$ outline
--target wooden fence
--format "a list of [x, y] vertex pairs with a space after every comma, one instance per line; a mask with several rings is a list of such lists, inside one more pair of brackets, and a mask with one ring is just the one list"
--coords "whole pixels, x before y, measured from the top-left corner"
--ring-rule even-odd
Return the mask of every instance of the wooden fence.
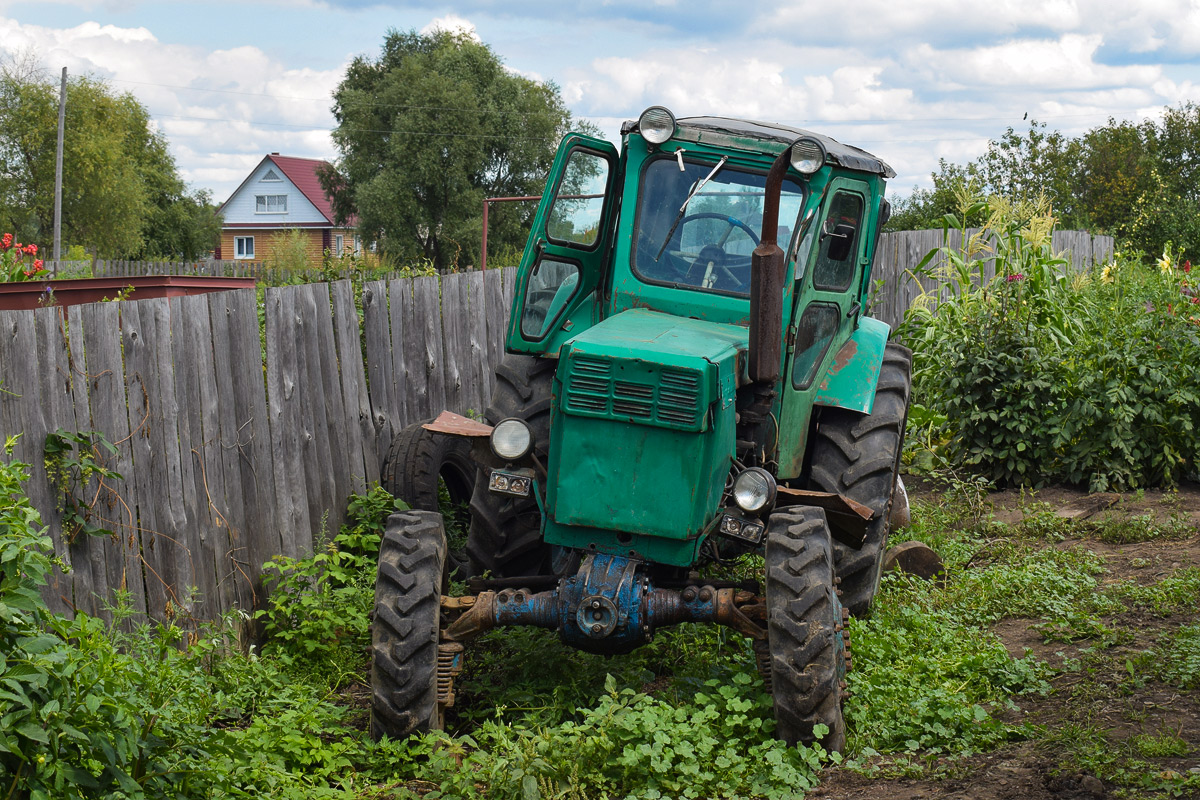
[[[54, 575], [47, 599], [59, 611], [77, 608], [102, 616], [114, 589], [128, 590], [134, 608], [158, 619], [179, 615], [209, 620], [232, 608], [251, 608], [260, 597], [260, 566], [275, 554], [307, 555], [323, 530], [330, 535], [344, 517], [346, 497], [377, 479], [381, 457], [396, 430], [444, 410], [483, 412], [493, 387], [493, 369], [501, 357], [515, 270], [510, 269], [369, 282], [358, 299], [348, 281], [266, 289], [261, 330], [255, 291], [243, 290], [190, 297], [0, 312], [0, 434], [21, 434], [14, 456], [32, 466], [28, 492], [50, 529], [58, 555], [71, 571]], [[45, 437], [60, 428], [72, 432], [97, 431], [118, 447], [108, 466], [125, 478], [87, 489], [111, 537], [64, 536], [43, 460]], [[903, 275], [941, 241], [941, 231], [883, 235], [874, 276], [886, 282], [875, 303], [875, 314], [894, 325], [919, 289]], [[1111, 238], [1056, 233], [1055, 249], [1073, 251], [1072, 263], [1080, 269], [1111, 251]]]
[[[267, 289], [265, 297], [265, 334], [261, 335], [255, 291], [243, 290], [189, 297], [0, 312], [0, 434], [21, 434], [13, 456], [31, 466], [28, 495], [42, 514], [68, 573], [56, 572], [45, 594], [56, 611], [79, 609], [104, 617], [114, 589], [128, 590], [133, 607], [154, 617], [211, 619], [232, 608], [250, 609], [258, 598], [261, 565], [275, 554], [308, 554], [323, 530], [331, 535], [344, 516], [346, 496], [378, 478], [381, 450], [400, 427], [443, 410], [482, 410], [492, 387], [492, 366], [501, 354], [514, 270], [369, 283], [363, 292], [361, 326], [350, 282]], [[98, 431], [118, 449], [105, 465], [125, 477], [89, 486], [85, 494], [110, 536], [64, 535], [43, 459], [45, 436], [61, 428], [71, 432]]]

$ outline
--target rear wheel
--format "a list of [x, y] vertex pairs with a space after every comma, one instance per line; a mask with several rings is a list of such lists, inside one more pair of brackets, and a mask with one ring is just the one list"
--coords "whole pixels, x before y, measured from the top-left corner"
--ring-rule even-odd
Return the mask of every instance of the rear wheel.
[[[471, 524], [466, 553], [472, 570], [476, 575], [488, 570], [495, 577], [522, 576], [548, 573], [551, 568], [551, 549], [542, 540], [541, 517], [538, 499], [532, 495], [524, 498], [495, 494], [488, 490], [486, 477], [481, 472], [475, 483], [470, 505]], [[533, 431], [535, 455], [544, 466], [547, 462], [550, 429], [551, 391], [556, 361], [521, 355], [507, 355], [496, 371], [496, 388], [485, 418], [493, 425], [505, 418], [518, 418], [528, 423]]]
[[[453, 539], [453, 530], [466, 531], [470, 523], [469, 506], [478, 473], [478, 467], [471, 454], [472, 446], [470, 439], [430, 431], [417, 422], [406, 427], [394, 436], [381, 468], [381, 486], [415, 510], [432, 511], [445, 510]], [[455, 545], [456, 553], [450, 556], [452, 571], [462, 567], [462, 553], [456, 549], [462, 546], [461, 540]], [[442, 510], [443, 487], [451, 508]]]
[[406, 427], [394, 436], [381, 468], [381, 486], [392, 494], [408, 503], [414, 510], [439, 511], [440, 485], [444, 485], [452, 504], [465, 507], [469, 502], [475, 485], [477, 466], [471, 455], [471, 441], [465, 438], [432, 432], [422, 427], [420, 422]]
[[[835, 588], [831, 540], [824, 510], [814, 508], [792, 508], [772, 514], [768, 527], [766, 550], [766, 594], [768, 614], [769, 673], [777, 723], [777, 736], [790, 744], [820, 742], [828, 751], [841, 751], [845, 744], [845, 726], [842, 708], [844, 680], [848, 660], [842, 610]], [[822, 737], [814, 734], [814, 726], [821, 724], [829, 729]]]
[[372, 692], [371, 732], [376, 739], [386, 736], [397, 739], [443, 727], [442, 709], [438, 701], [438, 648], [440, 637], [440, 613], [446, 554], [446, 543], [441, 515], [436, 512], [414, 511], [391, 515], [380, 545], [373, 620], [371, 680]]
[[811, 488], [844, 495], [869, 507], [873, 512], [862, 548], [857, 549], [835, 542], [836, 571], [841, 580], [844, 603], [855, 616], [866, 616], [878, 588], [883, 555], [886, 549], [890, 526], [890, 510], [896, 484], [910, 397], [911, 350], [890, 342], [886, 347], [871, 414], [865, 415], [840, 408], [824, 408], [817, 427], [811, 464]]

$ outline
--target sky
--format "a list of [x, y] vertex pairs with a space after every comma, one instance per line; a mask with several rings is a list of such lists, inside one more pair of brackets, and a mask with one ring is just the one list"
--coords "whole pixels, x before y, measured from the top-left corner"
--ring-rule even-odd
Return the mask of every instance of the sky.
[[1034, 119], [1073, 137], [1115, 120], [1155, 119], [1166, 107], [1200, 99], [1200, 0], [885, 0], [717, 2], [713, 0], [558, 0], [467, 0], [451, 3], [290, 0], [211, 2], [116, 0], [0, 0], [0, 57], [32, 53], [51, 76], [87, 73], [139, 98], [166, 137], [184, 180], [223, 203], [267, 152], [333, 160], [331, 94], [355, 56], [377, 57], [387, 30], [463, 29], [489, 45], [514, 73], [557, 84], [574, 117], [592, 121], [615, 143], [621, 123], [653, 104], [667, 105], [677, 116], [720, 115], [770, 121], [817, 131], [874, 153], [896, 169], [888, 193], [902, 196], [928, 185], [940, 158], [960, 164], [978, 156], [1010, 126], [1023, 132]]

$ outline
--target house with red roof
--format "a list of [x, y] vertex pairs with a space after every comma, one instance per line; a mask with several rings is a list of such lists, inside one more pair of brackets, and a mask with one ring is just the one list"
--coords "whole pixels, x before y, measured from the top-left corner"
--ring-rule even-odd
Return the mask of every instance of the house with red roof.
[[221, 242], [215, 254], [218, 259], [248, 260], [272, 262], [275, 237], [291, 229], [301, 229], [306, 233], [310, 264], [319, 267], [326, 249], [336, 256], [362, 250], [353, 227], [337, 227], [331, 204], [318, 180], [318, 169], [328, 164], [322, 160], [282, 156], [276, 152], [265, 157], [218, 210], [223, 219]]

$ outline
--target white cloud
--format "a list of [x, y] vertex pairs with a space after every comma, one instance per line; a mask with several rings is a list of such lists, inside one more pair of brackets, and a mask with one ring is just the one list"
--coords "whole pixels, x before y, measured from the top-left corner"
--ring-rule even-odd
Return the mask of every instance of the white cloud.
[[345, 71], [290, 68], [258, 47], [244, 46], [209, 51], [197, 46], [162, 43], [147, 28], [126, 28], [89, 22], [70, 28], [53, 29], [0, 19], [0, 49], [13, 53], [29, 48], [47, 65], [66, 65], [71, 75], [88, 74], [109, 81], [115, 90], [134, 94], [148, 109], [167, 137], [184, 180], [213, 189], [215, 199], [224, 200], [245, 176], [245, 172], [268, 152], [328, 159], [335, 153], [328, 133], [333, 126], [331, 93]]
[[420, 30], [420, 34], [427, 35], [439, 30], [445, 32], [464, 35], [477, 42], [481, 41], [475, 26], [468, 20], [455, 14], [449, 14], [444, 16], [436, 18]]
[[1098, 63], [1095, 56], [1103, 41], [1100, 35], [1066, 34], [1056, 40], [1020, 40], [972, 49], [937, 50], [926, 44], [917, 45], [906, 57], [912, 67], [933, 76], [947, 88], [961, 86], [990, 86], [1003, 87], [1009, 90], [1030, 87], [1041, 89], [1086, 89], [1109, 86], [1150, 84], [1161, 76], [1161, 67], [1142, 65], [1114, 67]]

